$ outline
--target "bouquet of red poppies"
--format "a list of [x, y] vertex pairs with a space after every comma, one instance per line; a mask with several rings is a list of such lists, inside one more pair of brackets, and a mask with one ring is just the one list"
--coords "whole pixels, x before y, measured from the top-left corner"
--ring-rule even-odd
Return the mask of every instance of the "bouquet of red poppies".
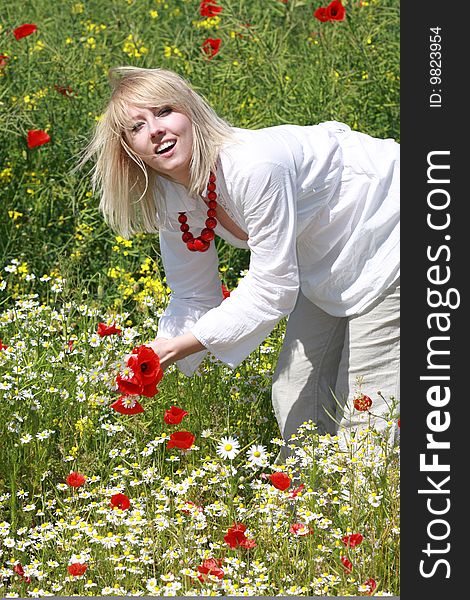
[[158, 393], [157, 385], [163, 377], [163, 371], [160, 365], [159, 357], [150, 346], [142, 345], [133, 349], [127, 361], [126, 366], [116, 377], [116, 382], [119, 390], [123, 395], [110, 406], [122, 414], [135, 414], [144, 410], [137, 400], [138, 396], [152, 397]]

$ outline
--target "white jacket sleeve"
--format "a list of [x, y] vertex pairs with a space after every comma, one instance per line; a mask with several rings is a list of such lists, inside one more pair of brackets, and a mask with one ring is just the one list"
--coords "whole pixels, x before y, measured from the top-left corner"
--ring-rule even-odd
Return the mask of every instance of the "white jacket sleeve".
[[281, 318], [293, 310], [298, 295], [299, 283], [296, 249], [296, 186], [294, 172], [282, 165], [263, 162], [250, 168], [249, 173], [237, 173], [236, 184], [227, 183], [233, 199], [242, 209], [249, 236], [248, 245], [251, 253], [249, 271], [229, 297], [217, 307], [210, 310], [196, 322], [191, 331], [196, 338], [218, 358], [230, 366], [235, 367], [243, 360], [264, 340]]
[[[171, 290], [170, 302], [159, 321], [157, 336], [171, 338], [189, 331], [202, 315], [212, 308], [220, 304], [223, 298], [221, 288], [221, 282], [218, 275], [218, 259], [215, 244], [212, 243], [206, 252], [190, 252], [181, 239], [181, 231], [162, 230], [160, 232], [160, 249], [168, 286]], [[202, 351], [177, 361], [177, 366], [185, 375], [189, 376], [195, 371], [207, 352]]]

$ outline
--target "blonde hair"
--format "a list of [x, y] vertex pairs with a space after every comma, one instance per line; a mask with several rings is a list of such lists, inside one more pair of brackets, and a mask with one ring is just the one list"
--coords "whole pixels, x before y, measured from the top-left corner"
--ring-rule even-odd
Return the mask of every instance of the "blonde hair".
[[111, 69], [108, 74], [113, 93], [103, 115], [96, 125], [93, 137], [81, 156], [77, 168], [81, 167], [91, 158], [95, 158], [92, 174], [93, 189], [101, 194], [100, 209], [111, 228], [126, 238], [139, 231], [156, 232], [166, 218], [158, 174], [147, 166], [126, 142], [124, 133], [130, 124], [128, 109], [130, 105], [138, 107], [158, 107], [167, 106], [186, 115], [191, 120], [193, 131], [193, 143], [188, 191], [189, 196], [201, 193], [207, 184], [210, 171], [214, 169], [222, 145], [232, 138], [232, 131], [228, 123], [219, 117], [203, 98], [193, 90], [185, 80], [174, 72], [157, 68], [151, 69], [124, 66]]

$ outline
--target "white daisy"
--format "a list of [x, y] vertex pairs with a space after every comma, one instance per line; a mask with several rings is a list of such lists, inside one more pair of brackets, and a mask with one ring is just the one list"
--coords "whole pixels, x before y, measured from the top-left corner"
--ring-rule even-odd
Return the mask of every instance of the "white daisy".
[[252, 445], [247, 451], [246, 456], [247, 454], [247, 459], [251, 465], [264, 466], [267, 460], [267, 453], [266, 448], [262, 445]]
[[217, 448], [217, 454], [225, 459], [233, 460], [238, 453], [240, 445], [237, 439], [231, 436], [223, 437], [220, 441]]

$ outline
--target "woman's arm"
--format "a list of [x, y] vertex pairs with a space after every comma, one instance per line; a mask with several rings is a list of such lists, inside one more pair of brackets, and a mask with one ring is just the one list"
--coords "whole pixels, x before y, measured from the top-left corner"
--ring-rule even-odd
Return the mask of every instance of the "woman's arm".
[[165, 369], [178, 360], [180, 360], [192, 354], [205, 350], [205, 348], [194, 336], [191, 332], [188, 332], [170, 339], [160, 337], [151, 342], [146, 345], [152, 348], [159, 356], [162, 369]]

